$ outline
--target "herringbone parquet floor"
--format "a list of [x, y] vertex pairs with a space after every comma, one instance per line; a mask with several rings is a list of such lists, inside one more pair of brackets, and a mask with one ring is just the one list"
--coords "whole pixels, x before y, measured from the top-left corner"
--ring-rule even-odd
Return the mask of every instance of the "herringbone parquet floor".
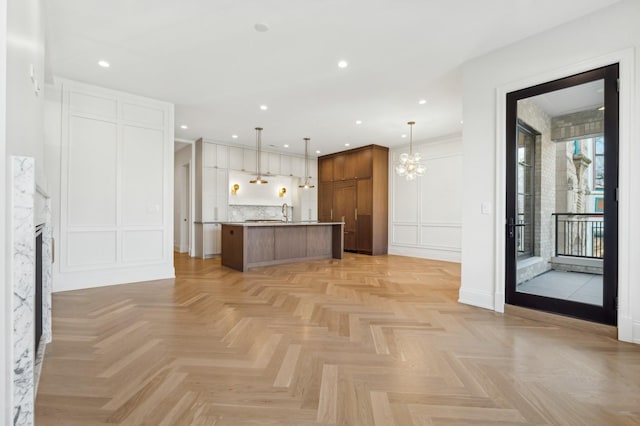
[[36, 404], [36, 425], [319, 425], [640, 425], [640, 347], [604, 337], [458, 304], [459, 266], [455, 264], [392, 256], [373, 257], [348, 254], [343, 261], [330, 260], [255, 269], [245, 274], [221, 267], [218, 260], [200, 260], [176, 256], [176, 279], [54, 294], [54, 342], [48, 346]]

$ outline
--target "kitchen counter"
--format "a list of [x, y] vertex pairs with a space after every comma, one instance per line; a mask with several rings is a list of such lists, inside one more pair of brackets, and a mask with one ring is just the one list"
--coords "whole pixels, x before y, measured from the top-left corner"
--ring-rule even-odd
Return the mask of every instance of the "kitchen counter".
[[222, 223], [222, 265], [244, 272], [253, 267], [331, 258], [343, 259], [343, 222], [289, 222], [265, 221], [261, 222]]
[[266, 221], [256, 221], [234, 222], [222, 222], [222, 224], [238, 226], [252, 227], [257, 226], [316, 226], [339, 225], [344, 224], [344, 222], [319, 222], [311, 221], [291, 222], [264, 220]]

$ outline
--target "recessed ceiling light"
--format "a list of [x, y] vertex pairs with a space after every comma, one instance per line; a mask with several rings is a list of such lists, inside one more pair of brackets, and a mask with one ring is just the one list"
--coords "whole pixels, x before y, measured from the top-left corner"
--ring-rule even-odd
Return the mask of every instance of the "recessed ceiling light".
[[355, 124], [359, 125], [363, 123], [362, 122], [361, 120], [356, 120]]
[[237, 139], [238, 137], [238, 135], [237, 134], [233, 134], [230, 136], [234, 139]]
[[344, 68], [348, 67], [348, 62], [344, 60], [342, 60], [338, 62], [338, 67], [340, 68]]
[[262, 105], [261, 104], [260, 109], [264, 111], [268, 110], [268, 106], [266, 105]]
[[463, 120], [460, 120], [460, 124], [462, 125], [463, 124]]
[[320, 154], [322, 152], [320, 150], [316, 150], [315, 152], [316, 154]]
[[405, 138], [408, 136], [406, 134], [402, 134], [401, 137], [401, 138]]
[[186, 129], [184, 130], [188, 129], [188, 126], [186, 125], [181, 125], [180, 128], [182, 129]]
[[110, 67], [110, 63], [109, 62], [104, 60], [100, 60], [98, 63], [99, 66], [104, 68], [108, 68]]
[[270, 28], [268, 24], [264, 23], [257, 23], [254, 25], [254, 29], [258, 32], [265, 32], [269, 31]]
[[345, 147], [349, 147], [351, 145], [349, 143], [345, 143]]
[[289, 145], [287, 144], [282, 145], [285, 147], [283, 148], [289, 148]]
[[427, 103], [427, 100], [426, 99], [422, 99], [417, 102], [421, 105], [423, 105]]

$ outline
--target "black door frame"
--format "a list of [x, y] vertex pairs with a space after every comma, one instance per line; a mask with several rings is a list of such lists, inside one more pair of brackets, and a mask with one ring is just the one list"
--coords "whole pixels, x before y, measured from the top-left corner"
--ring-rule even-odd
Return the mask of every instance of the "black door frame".
[[[508, 93], [506, 99], [506, 176], [505, 289], [506, 303], [574, 317], [611, 325], [617, 325], [618, 255], [618, 204], [617, 199], [618, 183], [619, 119], [619, 95], [618, 91], [619, 63], [611, 65]], [[517, 292], [516, 287], [516, 249], [513, 228], [516, 206], [516, 181], [515, 177], [517, 157], [515, 138], [517, 134], [517, 104], [519, 100], [601, 79], [604, 80], [605, 154], [604, 226], [607, 231], [604, 235], [603, 294], [603, 307], [583, 303]]]

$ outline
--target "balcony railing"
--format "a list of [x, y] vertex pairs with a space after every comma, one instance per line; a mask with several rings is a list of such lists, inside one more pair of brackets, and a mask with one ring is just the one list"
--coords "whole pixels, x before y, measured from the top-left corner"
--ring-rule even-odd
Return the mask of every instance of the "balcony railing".
[[556, 256], [566, 256], [586, 258], [595, 258], [600, 259], [604, 258], [604, 213], [553, 213], [555, 220], [555, 250]]

